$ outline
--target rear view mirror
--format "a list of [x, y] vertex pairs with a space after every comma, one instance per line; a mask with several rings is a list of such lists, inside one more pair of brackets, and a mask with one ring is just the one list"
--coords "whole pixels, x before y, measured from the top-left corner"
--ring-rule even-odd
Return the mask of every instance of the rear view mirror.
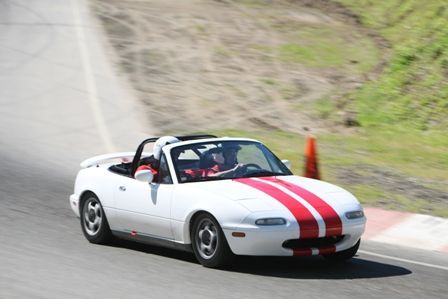
[[289, 169], [291, 169], [291, 162], [288, 160], [281, 160], [282, 163]]

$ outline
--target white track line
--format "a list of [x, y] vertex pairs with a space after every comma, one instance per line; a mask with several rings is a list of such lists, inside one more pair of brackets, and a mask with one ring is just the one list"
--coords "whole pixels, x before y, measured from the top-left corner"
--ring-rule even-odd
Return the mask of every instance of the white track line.
[[91, 64], [86, 38], [84, 33], [83, 24], [79, 7], [78, 0], [72, 0], [71, 3], [75, 25], [74, 25], [76, 32], [84, 73], [89, 102], [92, 110], [95, 122], [99, 131], [100, 136], [107, 151], [114, 152], [114, 147], [108, 130], [105, 121], [97, 94], [97, 90]]
[[394, 260], [407, 263], [424, 266], [443, 270], [448, 271], [448, 267], [441, 266], [432, 264], [415, 261], [412, 260], [395, 257], [384, 255], [368, 251], [362, 250], [358, 250], [359, 253], [370, 255], [378, 257], [387, 259]]

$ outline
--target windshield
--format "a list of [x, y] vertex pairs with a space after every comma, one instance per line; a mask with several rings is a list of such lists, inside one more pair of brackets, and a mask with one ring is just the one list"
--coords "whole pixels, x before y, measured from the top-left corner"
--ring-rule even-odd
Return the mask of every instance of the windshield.
[[261, 143], [250, 141], [217, 141], [211, 142], [198, 143], [176, 147], [171, 150], [171, 154], [176, 173], [179, 183], [185, 183], [199, 181], [203, 181], [249, 177], [273, 176], [290, 175], [292, 174], [288, 168], [268, 149]]

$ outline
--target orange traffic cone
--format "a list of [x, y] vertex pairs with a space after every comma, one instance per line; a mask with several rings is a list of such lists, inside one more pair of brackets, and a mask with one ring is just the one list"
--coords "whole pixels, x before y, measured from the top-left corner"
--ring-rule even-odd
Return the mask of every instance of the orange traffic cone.
[[317, 152], [316, 145], [316, 138], [312, 135], [308, 135], [305, 146], [305, 158], [304, 177], [306, 177], [316, 179], [320, 179], [320, 176], [318, 166]]

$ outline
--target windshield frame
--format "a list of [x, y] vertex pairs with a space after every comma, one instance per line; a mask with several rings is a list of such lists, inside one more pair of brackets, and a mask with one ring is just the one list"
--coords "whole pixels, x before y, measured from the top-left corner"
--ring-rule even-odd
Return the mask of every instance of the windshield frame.
[[[175, 146], [169, 149], [169, 155], [171, 159], [172, 164], [174, 173], [176, 177], [178, 184], [213, 181], [220, 180], [225, 180], [243, 178], [249, 176], [231, 177], [204, 177], [204, 179], [200, 179], [189, 181], [182, 181], [182, 174], [178, 166], [178, 160], [176, 156], [181, 149], [186, 149], [191, 148], [194, 152], [193, 148], [213, 144], [218, 147], [218, 144], [233, 143], [233, 144], [237, 143], [240, 145], [255, 145], [260, 151], [264, 156], [271, 169], [274, 169], [273, 165], [276, 164], [281, 172], [276, 173], [268, 176], [281, 176], [294, 175], [289, 168], [266, 146], [262, 143], [258, 141], [252, 140], [231, 139], [225, 140], [219, 139], [217, 140], [207, 140], [207, 141]], [[250, 177], [260, 177], [255, 175]]]

